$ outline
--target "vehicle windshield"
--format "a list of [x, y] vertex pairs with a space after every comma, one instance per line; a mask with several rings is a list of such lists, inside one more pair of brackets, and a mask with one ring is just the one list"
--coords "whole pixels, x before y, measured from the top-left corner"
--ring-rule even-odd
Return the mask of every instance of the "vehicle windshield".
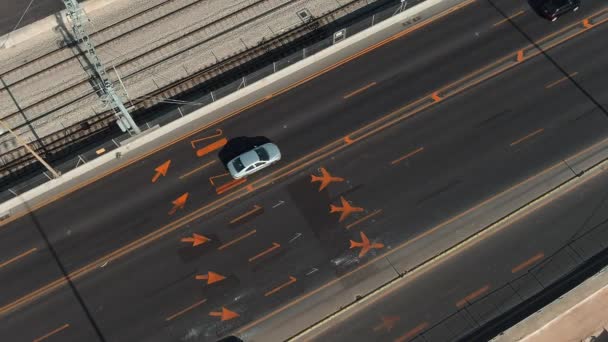
[[245, 167], [242, 162], [240, 158], [238, 158], [233, 161], [233, 165], [236, 171], [238, 172], [242, 171]]
[[268, 161], [269, 160], [269, 156], [268, 152], [264, 149], [263, 148], [259, 148], [255, 150], [255, 151], [258, 156], [260, 160], [264, 161]]

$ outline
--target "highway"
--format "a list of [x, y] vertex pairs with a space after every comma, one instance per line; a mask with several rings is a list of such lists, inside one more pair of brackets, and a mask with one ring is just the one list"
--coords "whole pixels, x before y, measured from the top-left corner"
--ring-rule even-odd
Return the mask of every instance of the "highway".
[[[515, 1], [498, 0], [495, 4], [480, 0], [311, 80], [199, 132], [30, 213], [0, 225], [1, 335], [27, 341], [51, 333], [66, 340], [95, 340], [96, 334], [50, 253], [57, 254], [106, 341], [160, 341], [196, 338], [212, 340], [262, 317], [299, 296], [308, 293], [354, 269], [363, 261], [399, 245], [457, 214], [607, 137], [608, 93], [603, 85], [608, 73], [606, 44], [597, 44], [608, 32], [603, 24], [561, 43], [545, 55], [535, 56], [451, 97], [435, 94], [430, 101], [427, 95], [529, 45], [528, 37], [536, 41], [606, 9], [599, 0], [587, 3], [580, 11], [551, 24], [538, 18], [526, 5]], [[228, 180], [215, 152], [197, 158], [196, 149], [223, 137], [232, 138], [241, 136], [265, 136], [278, 143], [284, 157], [281, 163], [218, 195]], [[345, 181], [331, 183], [322, 191], [310, 179], [322, 167]], [[330, 205], [341, 206], [341, 196], [364, 211], [351, 213], [340, 223], [337, 213], [330, 213]], [[350, 249], [350, 240], [363, 241], [362, 233], [373, 242], [369, 251]], [[47, 249], [38, 229], [44, 230], [54, 249]], [[171, 160], [165, 177], [154, 170]], [[178, 198], [187, 199], [183, 207], [173, 208]], [[199, 233], [193, 243], [185, 239]]]
[[[327, 325], [327, 329], [320, 329], [313, 334], [303, 336], [303, 340], [312, 341], [345, 340], [422, 341], [444, 341], [453, 340], [468, 329], [485, 322], [540, 290], [569, 270], [581, 259], [590, 257], [604, 248], [608, 232], [608, 175], [604, 170], [596, 176], [556, 198], [552, 198], [542, 206], [500, 226], [496, 231], [483, 238], [483, 242], [471, 246], [421, 272], [408, 281], [382, 294], [337, 324]], [[436, 325], [440, 320], [448, 317], [452, 318], [442, 325]], [[501, 287], [508, 282], [512, 284], [507, 287]], [[469, 307], [465, 307], [463, 300], [468, 302]]]

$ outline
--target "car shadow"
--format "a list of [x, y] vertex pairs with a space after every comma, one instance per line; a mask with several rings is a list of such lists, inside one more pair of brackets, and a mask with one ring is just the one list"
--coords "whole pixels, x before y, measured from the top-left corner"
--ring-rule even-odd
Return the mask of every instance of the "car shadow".
[[264, 136], [248, 137], [242, 136], [229, 139], [225, 146], [219, 151], [218, 156], [225, 168], [229, 161], [244, 153], [264, 144], [272, 142], [271, 140]]

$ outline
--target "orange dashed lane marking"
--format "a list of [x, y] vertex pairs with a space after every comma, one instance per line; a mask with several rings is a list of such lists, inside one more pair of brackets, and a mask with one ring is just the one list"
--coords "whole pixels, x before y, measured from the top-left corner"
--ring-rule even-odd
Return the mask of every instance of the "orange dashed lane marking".
[[437, 102], [439, 102], [443, 99], [439, 96], [439, 92], [433, 92], [431, 96], [434, 101]]
[[244, 239], [256, 233], [257, 231], [258, 230], [254, 229], [253, 230], [245, 234], [226, 243], [218, 247], [218, 250], [222, 250]]
[[543, 258], [544, 258], [544, 253], [540, 252], [529, 259], [514, 267], [511, 271], [512, 273], [516, 273], [530, 266]]
[[270, 291], [266, 292], [264, 296], [268, 297], [275, 293], [292, 284], [296, 282], [297, 280], [295, 277], [291, 276], [289, 276], [289, 281], [286, 282], [276, 287]]
[[510, 146], [512, 147], [526, 140], [543, 132], [545, 128], [541, 128], [511, 143]]
[[549, 89], [558, 84], [572, 77], [577, 75], [578, 73], [579, 72], [575, 72], [573, 73], [572, 73], [567, 76], [561, 78], [556, 81], [553, 82], [549, 84], [544, 88]]
[[390, 165], [394, 165], [417, 154], [423, 151], [424, 149], [424, 147], [419, 147], [419, 148], [411, 152], [410, 152], [403, 156], [399, 158], [392, 161]]
[[169, 316], [164, 320], [169, 321], [170, 321], [179, 316], [199, 306], [207, 301], [207, 299], [203, 299], [199, 301], [180, 311], [174, 314]]
[[349, 229], [371, 218], [381, 213], [382, 213], [382, 209], [379, 209], [351, 223], [347, 225], [346, 224], [346, 229]]
[[493, 25], [495, 27], [500, 25], [508, 21], [513, 19], [518, 16], [526, 12], [524, 10], [520, 10], [520, 11], [498, 22]]
[[0, 263], [0, 268], [4, 267], [26, 256], [37, 251], [37, 248], [33, 248], [16, 256], [4, 262]]
[[66, 323], [60, 327], [44, 335], [33, 340], [33, 342], [39, 342], [44, 340], [50, 337], [51, 336], [56, 334], [68, 328], [69, 328], [70, 325]]
[[427, 328], [428, 328], [429, 324], [428, 322], [424, 322], [407, 332], [403, 335], [396, 339], [395, 338], [395, 342], [405, 342], [418, 335]]
[[347, 99], [360, 93], [376, 85], [378, 83], [374, 82], [371, 82], [371, 83], [363, 87], [352, 92], [348, 94], [343, 97], [345, 99]]
[[262, 252], [248, 259], [250, 260], [247, 261], [252, 262], [264, 256], [281, 247], [281, 245], [275, 242], [273, 242], [273, 246]]
[[473, 292], [457, 302], [456, 305], [459, 309], [460, 308], [464, 306], [469, 302], [482, 295], [488, 291], [490, 287], [489, 285], [486, 285], [481, 288]]
[[263, 207], [256, 204], [252, 210], [248, 211], [241, 215], [228, 222], [231, 224], [233, 224], [237, 222], [242, 220], [247, 217], [254, 214], [263, 209]]
[[191, 171], [190, 171], [183, 175], [178, 178], [181, 179], [182, 179], [187, 177], [197, 172], [202, 170], [215, 163], [216, 161], [217, 160], [212, 160], [195, 169]]

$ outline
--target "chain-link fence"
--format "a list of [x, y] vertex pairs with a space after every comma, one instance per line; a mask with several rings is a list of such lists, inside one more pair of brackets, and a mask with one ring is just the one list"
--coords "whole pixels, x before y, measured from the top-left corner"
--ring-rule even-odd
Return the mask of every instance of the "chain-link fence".
[[428, 328], [410, 340], [417, 342], [488, 340], [504, 329], [537, 310], [550, 301], [581, 282], [589, 276], [605, 267], [608, 259], [608, 222], [601, 223], [572, 240], [554, 253], [544, 257], [543, 261], [529, 269], [526, 273], [481, 297], [469, 302], [453, 312], [445, 312], [446, 316], [438, 323]]
[[[395, 15], [424, 1], [425, 0], [414, 0], [404, 1], [396, 0], [363, 16], [342, 29], [338, 29], [330, 36], [308, 45], [293, 53], [232, 82], [202, 95], [190, 97], [187, 101], [168, 99], [163, 100], [162, 112], [153, 113], [146, 116], [152, 118], [140, 125], [142, 131], [158, 125], [162, 126], [191, 113], [238, 90], [317, 53], [322, 50]], [[72, 159], [52, 165], [58, 170], [64, 173], [107, 153], [120, 146], [120, 142], [130, 137], [126, 133], [91, 149], [80, 151]], [[46, 173], [43, 172], [34, 176], [25, 175], [20, 179], [25, 179], [16, 184], [0, 184], [0, 201], [5, 201], [40, 185], [51, 179]], [[420, 18], [413, 17], [411, 21], [416, 21]], [[0, 158], [0, 163], [4, 162]]]

